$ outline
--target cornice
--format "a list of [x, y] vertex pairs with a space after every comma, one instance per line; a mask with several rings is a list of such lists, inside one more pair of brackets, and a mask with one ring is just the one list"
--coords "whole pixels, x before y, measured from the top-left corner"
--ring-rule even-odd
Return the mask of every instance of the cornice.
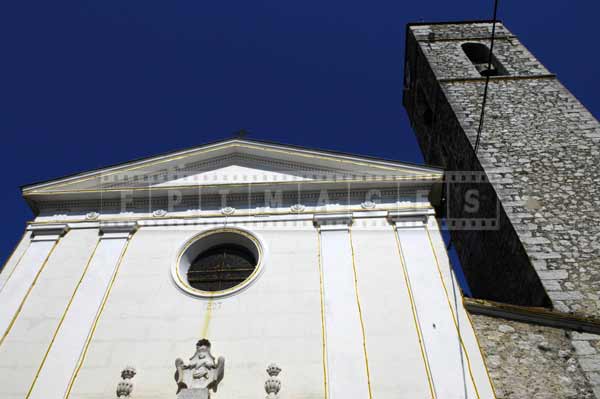
[[[313, 150], [233, 139], [232, 140], [208, 145], [201, 147], [146, 159], [130, 163], [93, 171], [70, 177], [28, 186], [23, 188], [23, 195], [29, 195], [40, 192], [49, 192], [48, 188], [56, 188], [70, 186], [74, 184], [89, 181], [99, 177], [108, 178], [117, 174], [130, 172], [153, 166], [181, 161], [192, 156], [209, 154], [213, 152], [231, 149], [236, 152], [236, 148], [257, 151], [275, 156], [291, 156], [310, 164], [316, 160], [323, 161], [333, 161], [340, 165], [349, 165], [366, 167], [378, 170], [391, 171], [409, 170], [416, 174], [431, 174], [438, 171], [431, 167], [406, 164], [398, 162], [386, 161], [330, 152]], [[73, 190], [58, 190], [62, 192], [69, 192]]]
[[[24, 197], [33, 199], [43, 196], [49, 197], [51, 196], [79, 194], [100, 194], [119, 193], [124, 191], [133, 192], [151, 192], [155, 195], [160, 195], [172, 191], [195, 190], [222, 190], [240, 188], [248, 188], [249, 190], [260, 189], [267, 187], [292, 186], [319, 186], [337, 184], [354, 184], [359, 186], [370, 184], [386, 185], [404, 182], [418, 182], [429, 183], [443, 180], [443, 173], [437, 174], [426, 174], [415, 176], [366, 176], [362, 178], [352, 179], [310, 180], [277, 181], [265, 182], [254, 182], [232, 183], [213, 184], [201, 185], [196, 184], [190, 185], [158, 186], [142, 187], [130, 186], [114, 188], [86, 189], [41, 191], [32, 191], [24, 193]], [[353, 176], [357, 175], [346, 174]]]
[[[144, 213], [150, 213], [158, 209], [172, 208], [168, 212], [182, 212], [194, 209], [200, 209], [218, 211], [223, 205], [223, 195], [205, 194], [207, 195], [184, 195], [174, 209], [170, 205], [167, 197], [155, 197], [133, 198], [127, 206], [128, 211]], [[360, 205], [376, 190], [377, 198], [382, 204], [408, 200], [411, 201], [416, 191], [423, 190], [429, 190], [429, 186], [414, 186], [409, 188], [404, 186], [383, 188], [340, 190], [326, 190], [327, 198], [330, 202], [348, 203]], [[115, 213], [122, 209], [121, 199], [103, 198], [95, 198], [91, 199], [70, 199], [45, 201], [40, 203], [40, 214], [65, 213], [89, 213], [96, 212], [100, 218], [102, 213]], [[276, 205], [286, 207], [300, 203], [306, 207], [316, 206], [321, 198], [323, 191], [290, 191], [281, 192], [271, 191], [270, 194], [275, 193], [282, 202]], [[227, 205], [238, 208], [262, 208], [271, 203], [265, 192], [252, 193], [230, 193], [225, 196]]]
[[547, 326], [572, 330], [579, 332], [586, 332], [596, 334], [600, 334], [600, 319], [561, 312], [552, 309], [536, 307], [527, 307], [491, 301], [464, 297], [463, 302], [465, 307], [470, 313], [483, 315], [530, 323]]
[[[556, 74], [548, 73], [543, 74], [521, 75], [505, 75], [493, 76], [489, 77], [490, 82], [499, 81], [527, 80], [552, 79], [556, 79]], [[485, 82], [487, 78], [485, 77], [463, 77], [461, 78], [442, 78], [438, 79], [438, 82], [443, 83], [478, 83]]]
[[[203, 224], [244, 223], [296, 222], [303, 221], [315, 223], [314, 215], [318, 215], [319, 222], [327, 220], [323, 215], [332, 215], [334, 219], [343, 219], [350, 215], [354, 219], [387, 218], [390, 208], [379, 208], [367, 211], [357, 208], [331, 211], [315, 210], [308, 210], [301, 213], [289, 211], [283, 212], [245, 213], [241, 212], [231, 216], [226, 216], [220, 213], [181, 216], [171, 215], [162, 218], [150, 217], [138, 217], [118, 218], [102, 221], [75, 220], [61, 221], [71, 229], [100, 229], [101, 223], [106, 230], [110, 226], [126, 223], [130, 226], [135, 223], [139, 227], [162, 226], [192, 225]], [[28, 223], [30, 227], [56, 224], [57, 221], [36, 221]], [[423, 207], [433, 211], [429, 205], [424, 203]], [[414, 204], [409, 208], [414, 210]], [[401, 206], [393, 208], [397, 210]]]

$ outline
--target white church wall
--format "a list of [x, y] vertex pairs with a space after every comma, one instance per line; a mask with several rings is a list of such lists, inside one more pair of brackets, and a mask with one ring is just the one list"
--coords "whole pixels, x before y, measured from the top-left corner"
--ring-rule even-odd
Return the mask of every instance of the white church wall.
[[429, 216], [427, 222], [426, 228], [430, 245], [435, 256], [434, 260], [439, 268], [438, 270], [442, 277], [444, 292], [450, 302], [450, 306], [457, 328], [460, 333], [460, 337], [469, 356], [473, 378], [478, 389], [479, 396], [482, 398], [491, 398], [495, 397], [494, 389], [491, 380], [486, 364], [469, 315], [463, 305], [461, 291], [455, 276], [452, 272], [446, 246], [441, 235], [437, 221], [434, 216]]
[[407, 399], [431, 397], [428, 378], [411, 309], [410, 301], [398, 254], [397, 245], [391, 225], [383, 218], [366, 221], [358, 221], [352, 227], [352, 238], [362, 314], [365, 326], [367, 351], [369, 364], [371, 390], [374, 398]]
[[470, 373], [470, 367], [468, 356], [463, 349], [462, 344], [455, 327], [449, 305], [446, 299], [439, 273], [436, 269], [434, 256], [428, 241], [424, 227], [418, 227], [397, 225], [397, 232], [401, 249], [401, 255], [414, 302], [415, 309], [423, 340], [423, 345], [427, 358], [433, 385], [436, 396], [450, 399], [477, 398], [475, 385]]
[[321, 264], [324, 318], [326, 345], [328, 394], [332, 399], [349, 397], [353, 396], [366, 398], [370, 396], [366, 354], [364, 347], [364, 338], [363, 325], [356, 288], [353, 254], [348, 223], [343, 220], [337, 219], [338, 223], [320, 226], [320, 260]]
[[20, 240], [15, 247], [13, 251], [6, 260], [5, 263], [0, 271], [0, 290], [1, 292], [5, 283], [15, 268], [21, 260], [31, 241], [30, 237], [31, 233], [26, 231]]
[[41, 369], [35, 380], [35, 384], [27, 397], [33, 399], [51, 397], [64, 397], [66, 387], [70, 386], [71, 380], [92, 325], [99, 309], [110, 285], [128, 241], [128, 235], [119, 230], [115, 232], [103, 230], [98, 242], [92, 252], [72, 297], [67, 306], [59, 328], [53, 338], [52, 345], [46, 355]]
[[12, 327], [24, 302], [31, 293], [31, 288], [45, 267], [50, 254], [54, 251], [58, 240], [58, 236], [55, 240], [39, 241], [32, 242], [27, 249], [19, 263], [20, 263], [7, 281], [0, 293], [0, 303], [2, 303], [0, 310], [0, 334], [2, 334], [0, 340], [4, 340]]
[[[31, 286], [29, 294], [5, 339], [0, 345], [0, 398], [25, 398], [40, 368], [54, 335], [83, 270], [97, 241], [98, 232], [94, 230], [73, 230], [60, 239], [48, 259], [35, 284]], [[31, 263], [21, 262], [8, 281], [15, 277], [20, 270], [27, 267], [34, 269], [41, 267], [43, 259]]]
[[303, 230], [251, 227], [269, 247], [269, 259], [263, 273], [248, 289], [231, 297], [210, 301], [188, 296], [172, 283], [169, 271], [181, 245], [204, 228], [200, 227], [142, 227], [133, 237], [85, 358], [70, 397], [75, 398], [93, 398], [112, 394], [120, 371], [128, 363], [139, 369], [135, 381], [137, 398], [155, 398], [174, 397], [176, 386], [173, 376], [175, 357], [186, 359], [194, 352], [196, 341], [204, 335], [212, 341], [214, 353], [226, 357], [226, 377], [219, 386], [219, 397], [253, 398], [264, 393], [265, 366], [272, 361], [280, 364], [286, 392], [294, 397], [323, 398], [323, 376], [317, 240], [316, 231], [309, 225]]
[[[69, 398], [86, 399], [112, 397], [121, 370], [128, 364], [136, 367], [135, 398], [175, 397], [174, 362], [178, 356], [186, 361], [193, 354], [198, 338], [210, 338], [214, 355], [226, 357], [225, 378], [219, 386], [218, 397], [254, 398], [264, 394], [265, 366], [273, 361], [282, 367], [283, 398], [325, 398], [325, 375], [331, 387], [348, 363], [326, 362], [337, 348], [361, 360], [360, 375], [343, 387], [370, 387], [371, 394], [363, 392], [359, 397], [391, 398], [430, 398], [430, 384], [436, 388], [448, 384], [438, 397], [451, 398], [458, 390], [456, 380], [446, 377], [470, 366], [463, 381], [478, 389], [468, 388], [469, 397], [492, 398], [493, 394], [482, 357], [449, 264], [441, 236], [432, 216], [427, 226], [400, 229], [397, 242], [393, 226], [381, 211], [362, 211], [355, 214], [349, 231], [331, 231], [324, 234], [339, 233], [331, 242], [321, 236], [322, 248], [312, 214], [250, 219], [242, 217], [213, 220], [254, 233], [264, 242], [267, 258], [262, 274], [245, 290], [228, 297], [210, 300], [189, 296], [174, 284], [169, 272], [182, 247], [194, 234], [226, 225], [222, 223], [189, 224], [145, 223], [132, 235], [112, 285], [103, 280], [93, 295], [83, 282], [75, 295], [76, 287], [99, 239], [97, 223], [82, 229], [72, 228], [58, 243], [0, 349], [0, 398], [24, 398], [35, 382], [31, 397], [54, 397], [57, 392], [67, 390]], [[326, 322], [336, 318], [322, 313], [322, 299], [326, 308], [335, 302], [327, 300], [336, 295], [351, 299], [337, 302], [353, 312], [354, 327]], [[348, 290], [339, 290], [339, 274], [325, 275], [322, 296], [319, 253], [329, 271], [346, 265]], [[445, 334], [440, 346], [424, 330], [433, 318]], [[412, 290], [409, 294], [398, 248], [400, 242]], [[458, 341], [458, 330], [464, 346], [455, 354], [447, 342]], [[114, 257], [102, 274], [110, 277], [116, 266]], [[423, 337], [430, 377], [419, 342], [419, 334]], [[343, 335], [327, 334], [323, 350], [323, 333], [333, 327]], [[108, 291], [104, 307], [98, 303], [99, 293]], [[92, 271], [91, 261], [88, 279], [99, 280]], [[63, 335], [58, 328], [65, 315], [62, 326], [69, 331]], [[459, 364], [468, 354], [469, 365]], [[415, 328], [414, 302], [419, 330]], [[67, 308], [79, 310], [68, 316]], [[109, 253], [120, 254], [119, 247]], [[352, 335], [354, 344], [346, 342]], [[330, 389], [329, 398], [336, 399]]]

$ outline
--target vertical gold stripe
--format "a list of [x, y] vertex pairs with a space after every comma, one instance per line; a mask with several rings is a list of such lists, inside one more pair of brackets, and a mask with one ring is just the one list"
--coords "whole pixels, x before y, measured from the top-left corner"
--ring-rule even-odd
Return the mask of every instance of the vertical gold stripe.
[[206, 309], [203, 323], [200, 335], [200, 338], [208, 338], [208, 335], [210, 324], [212, 317], [212, 310], [213, 298], [209, 298], [207, 303], [206, 305]]
[[0, 346], [2, 345], [11, 330], [23, 307], [38, 279], [40, 275], [44, 269], [49, 259], [57, 245], [60, 239], [56, 240], [48, 254], [43, 262], [34, 279], [27, 291], [12, 319], [2, 337], [0, 340]]
[[370, 372], [369, 365], [367, 347], [366, 340], [366, 336], [361, 304], [360, 303], [359, 291], [357, 277], [357, 272], [355, 260], [355, 252], [353, 243], [352, 232], [349, 225], [349, 235], [351, 250], [353, 271], [354, 275], [354, 280], [356, 300], [358, 308], [360, 322], [363, 340], [363, 346], [365, 361], [367, 380], [368, 385], [369, 397], [371, 399], [373, 398], [371, 384]]
[[393, 233], [395, 237], [401, 264], [407, 288], [409, 299], [411, 303], [411, 308], [414, 322], [418, 337], [419, 344], [423, 360], [425, 364], [425, 368], [428, 379], [429, 388], [432, 398], [436, 398], [436, 395], [430, 369], [429, 363], [426, 354], [422, 334], [418, 320], [416, 307], [409, 278], [401, 245], [396, 228], [393, 226]]
[[114, 272], [106, 292], [102, 300], [101, 304], [94, 321], [90, 333], [89, 333], [83, 350], [78, 360], [77, 365], [70, 380], [65, 394], [64, 399], [69, 398], [71, 392], [75, 381], [77, 378], [85, 359], [91, 342], [95, 333], [98, 322], [102, 314], [111, 291], [119, 271], [123, 259], [133, 237], [129, 237], [120, 255]]
[[[23, 252], [20, 256], [12, 270], [10, 271], [9, 275], [5, 281], [4, 285], [6, 285], [12, 276], [19, 265], [22, 259], [27, 252], [31, 244], [31, 239], [29, 239]], [[8, 264], [14, 255], [24, 238], [25, 238], [27, 231], [22, 235], [22, 237], [21, 238], [13, 250], [10, 255], [4, 263], [3, 267], [0, 270], [0, 274]], [[0, 290], [1, 292], [1, 287]]]
[[38, 379], [42, 369], [44, 366], [48, 355], [52, 347], [60, 329], [69, 310], [75, 296], [85, 276], [91, 262], [95, 254], [97, 249], [100, 242], [99, 238], [85, 266], [82, 274], [65, 309], [62, 315], [58, 325], [53, 335], [49, 345], [46, 351], [40, 364], [33, 380], [28, 391], [26, 398], [29, 398]]
[[323, 276], [322, 266], [321, 243], [321, 234], [320, 229], [317, 229], [318, 247], [318, 265], [319, 269], [320, 289], [321, 320], [322, 324], [322, 360], [323, 366], [324, 388], [325, 399], [327, 399], [329, 395], [328, 387], [327, 370], [328, 365], [327, 364], [326, 336], [325, 319], [324, 299]]
[[[443, 276], [439, 262], [431, 236], [428, 229], [425, 225], [425, 229], [431, 249], [433, 254], [440, 279], [448, 304], [459, 339], [462, 348], [466, 356], [469, 373], [478, 399], [480, 397], [475, 379], [473, 375], [472, 368], [469, 356], [460, 331], [457, 318], [458, 316], [455, 314]], [[484, 365], [487, 374], [487, 366]], [[491, 378], [490, 383], [491, 385]], [[462, 298], [462, 292], [461, 295]], [[489, 379], [489, 373], [488, 376]], [[495, 396], [495, 390], [494, 393]]]

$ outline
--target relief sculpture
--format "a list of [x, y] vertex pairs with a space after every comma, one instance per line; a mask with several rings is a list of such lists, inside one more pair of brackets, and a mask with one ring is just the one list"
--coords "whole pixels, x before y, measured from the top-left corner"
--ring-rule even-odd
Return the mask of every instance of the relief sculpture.
[[187, 364], [180, 358], [176, 358], [175, 365], [176, 369], [175, 376], [175, 380], [177, 384], [177, 399], [207, 399], [211, 398], [211, 391], [216, 393], [218, 385], [224, 377], [224, 370], [225, 360], [222, 356], [216, 360], [211, 353], [211, 343], [206, 339], [200, 339], [196, 345], [196, 351]]

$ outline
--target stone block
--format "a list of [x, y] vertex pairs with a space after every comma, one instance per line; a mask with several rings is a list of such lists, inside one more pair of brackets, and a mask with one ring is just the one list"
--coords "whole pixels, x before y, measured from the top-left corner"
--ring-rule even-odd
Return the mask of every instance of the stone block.
[[567, 279], [568, 277], [568, 272], [565, 270], [546, 270], [542, 271], [538, 271], [538, 273], [539, 277], [543, 280], [558, 280]]
[[577, 354], [581, 356], [582, 355], [588, 355], [597, 354], [596, 350], [592, 347], [588, 341], [572, 341], [572, 344], [575, 349]]
[[585, 340], [596, 341], [600, 341], [600, 335], [596, 334], [586, 333], [581, 333], [573, 331], [572, 333], [571, 331], [571, 336], [573, 340]]
[[595, 372], [600, 371], [600, 355], [593, 355], [591, 356], [579, 357], [579, 362], [581, 366], [584, 371], [589, 372], [593, 371]]
[[549, 291], [548, 294], [549, 295], [551, 299], [560, 301], [571, 300], [578, 300], [583, 298], [583, 296], [581, 292], [575, 291]]

